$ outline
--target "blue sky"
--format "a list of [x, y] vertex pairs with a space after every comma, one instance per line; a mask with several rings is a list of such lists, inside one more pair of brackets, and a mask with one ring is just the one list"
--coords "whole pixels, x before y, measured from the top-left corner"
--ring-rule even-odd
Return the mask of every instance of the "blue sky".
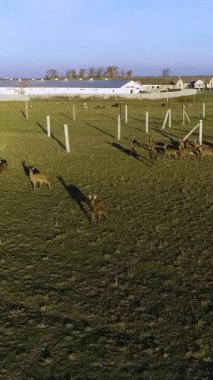
[[125, 70], [130, 69], [137, 75], [161, 75], [163, 68], [169, 68], [171, 75], [213, 74], [213, 50], [212, 46], [213, 36], [212, 18], [213, 12], [213, 0], [59, 0], [0, 0], [0, 43], [1, 49], [0, 76], [16, 77], [32, 77], [45, 76], [47, 70], [54, 69], [65, 74], [67, 70], [102, 66], [105, 67], [113, 65]]

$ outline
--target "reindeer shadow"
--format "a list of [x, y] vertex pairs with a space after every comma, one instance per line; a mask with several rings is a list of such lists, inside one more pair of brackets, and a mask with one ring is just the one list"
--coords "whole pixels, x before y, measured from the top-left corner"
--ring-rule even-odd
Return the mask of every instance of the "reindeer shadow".
[[141, 162], [148, 162], [150, 161], [146, 158], [142, 156], [135, 150], [131, 148], [127, 148], [120, 144], [115, 142], [111, 143], [109, 142], [110, 145], [119, 150], [123, 153], [126, 154], [131, 157], [136, 159], [137, 160]]
[[84, 194], [76, 185], [70, 184], [69, 185], [64, 182], [63, 178], [59, 176], [58, 179], [61, 183], [65, 189], [68, 193], [71, 199], [73, 199], [77, 204], [81, 210], [85, 215], [88, 220], [90, 221], [90, 215], [89, 215], [87, 207], [90, 207], [90, 203], [88, 198]]

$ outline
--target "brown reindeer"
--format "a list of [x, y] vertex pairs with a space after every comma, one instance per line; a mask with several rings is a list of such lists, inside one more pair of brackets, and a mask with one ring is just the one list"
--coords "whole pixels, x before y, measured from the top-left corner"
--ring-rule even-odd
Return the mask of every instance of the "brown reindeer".
[[47, 179], [45, 174], [34, 172], [33, 168], [30, 167], [29, 170], [29, 176], [33, 186], [33, 189], [34, 191], [39, 188], [43, 185], [46, 184], [50, 190], [51, 188], [50, 183]]
[[8, 162], [4, 159], [0, 159], [0, 173], [5, 172], [7, 169], [7, 165], [8, 167], [7, 163]]
[[103, 215], [107, 220], [107, 212], [105, 204], [103, 201], [97, 198], [97, 195], [93, 194], [95, 195], [90, 195], [88, 196], [90, 208], [91, 210], [91, 225], [94, 225], [95, 223], [95, 217], [99, 222], [101, 218]]

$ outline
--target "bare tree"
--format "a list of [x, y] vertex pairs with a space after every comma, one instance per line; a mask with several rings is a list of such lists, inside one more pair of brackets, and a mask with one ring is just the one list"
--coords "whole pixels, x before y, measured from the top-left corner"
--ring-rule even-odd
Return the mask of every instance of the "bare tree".
[[114, 66], [110, 66], [108, 67], [107, 67], [106, 71], [106, 75], [109, 77], [114, 77], [118, 76], [118, 67]]
[[164, 68], [162, 71], [162, 76], [165, 77], [169, 77], [170, 75], [170, 69], [168, 68]]
[[96, 74], [97, 78], [100, 78], [104, 76], [105, 68], [103, 67], [98, 67], [96, 70]]
[[86, 69], [81, 68], [79, 71], [79, 78], [84, 78], [86, 73]]
[[96, 75], [96, 69], [94, 67], [90, 67], [88, 70], [88, 76], [91, 77], [95, 77]]
[[125, 78], [126, 77], [126, 73], [125, 70], [121, 70], [120, 74], [121, 78]]
[[131, 79], [133, 75], [133, 71], [132, 70], [128, 70], [126, 73], [126, 75], [127, 79]]
[[72, 70], [68, 70], [66, 73], [67, 78], [70, 79], [77, 78], [76, 70], [74, 69], [70, 69]]
[[46, 77], [48, 79], [53, 79], [58, 78], [59, 74], [57, 70], [53, 69], [49, 69], [46, 73], [47, 74]]

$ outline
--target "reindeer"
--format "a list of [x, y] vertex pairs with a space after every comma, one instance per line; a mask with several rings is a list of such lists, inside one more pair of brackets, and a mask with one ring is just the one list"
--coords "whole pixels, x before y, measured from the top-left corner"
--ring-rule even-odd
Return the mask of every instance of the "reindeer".
[[156, 160], [157, 160], [158, 155], [158, 151], [156, 147], [153, 146], [152, 137], [150, 136], [147, 142], [147, 145], [149, 153], [149, 157], [152, 162]]
[[101, 218], [103, 215], [107, 220], [107, 212], [106, 207], [103, 201], [104, 200], [101, 200], [97, 199], [97, 195], [93, 194], [95, 195], [90, 195], [88, 196], [90, 208], [91, 210], [91, 225], [94, 225], [95, 223], [95, 218], [98, 219], [99, 222]]
[[194, 145], [194, 147], [190, 146], [188, 146], [187, 141], [183, 140], [182, 140], [180, 144], [180, 150], [182, 153], [182, 157], [186, 159], [193, 159], [198, 157], [199, 156], [199, 152], [197, 148], [197, 145]]
[[194, 158], [202, 159], [203, 157], [203, 153], [202, 144], [201, 144], [196, 140], [194, 140], [194, 147], [192, 151], [192, 153], [194, 156]]
[[183, 154], [182, 147], [179, 145], [176, 147], [172, 145], [165, 145], [164, 147], [165, 155], [166, 157], [171, 158], [177, 159], [181, 159], [183, 158]]
[[87, 110], [88, 106], [86, 102], [82, 104], [81, 103], [81, 108], [85, 110], [86, 108]]
[[7, 170], [7, 165], [8, 167], [7, 162], [5, 159], [4, 159], [0, 159], [0, 173], [1, 173]]
[[202, 158], [213, 157], [213, 146], [207, 146], [209, 147], [205, 146], [204, 148], [200, 143], [200, 147], [199, 149], [201, 153], [201, 156]]
[[47, 185], [50, 190], [51, 188], [50, 183], [47, 179], [45, 174], [34, 172], [34, 168], [30, 167], [29, 170], [29, 176], [33, 186], [33, 190], [35, 191], [36, 189], [41, 187], [41, 186], [45, 184]]
[[136, 139], [134, 138], [130, 138], [131, 153], [131, 157], [132, 156], [136, 157], [138, 154], [137, 155], [137, 150], [136, 146], [139, 147], [137, 146], [141, 146], [140, 145]]

